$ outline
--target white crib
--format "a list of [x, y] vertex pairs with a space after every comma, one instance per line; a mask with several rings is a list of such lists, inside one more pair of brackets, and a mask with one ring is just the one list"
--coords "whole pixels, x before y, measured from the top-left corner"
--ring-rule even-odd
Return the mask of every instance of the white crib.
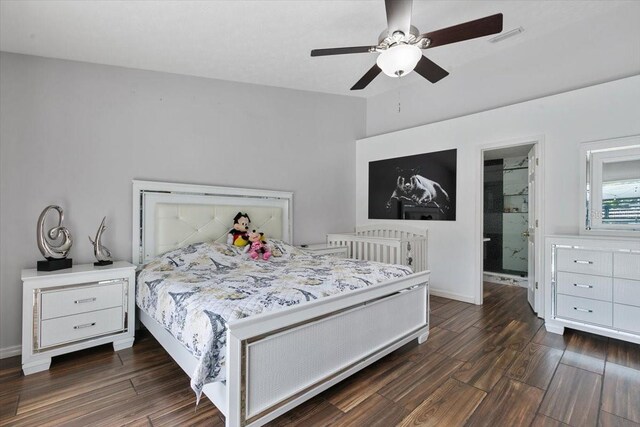
[[348, 250], [348, 258], [377, 261], [387, 263], [409, 265], [416, 272], [428, 270], [428, 243], [427, 239], [428, 233], [426, 229], [406, 225], [384, 224], [373, 224], [362, 226], [357, 226], [355, 233], [336, 233], [327, 235], [327, 245], [332, 246], [346, 246]]

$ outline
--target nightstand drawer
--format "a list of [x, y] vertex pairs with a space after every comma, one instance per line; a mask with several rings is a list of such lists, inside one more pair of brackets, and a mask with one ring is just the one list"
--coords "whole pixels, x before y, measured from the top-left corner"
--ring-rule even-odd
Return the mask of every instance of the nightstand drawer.
[[563, 272], [557, 272], [557, 292], [560, 294], [570, 295], [599, 300], [612, 301], [612, 285], [613, 279], [609, 277], [597, 276]]
[[122, 306], [113, 308], [63, 317], [42, 321], [41, 325], [40, 344], [40, 348], [48, 347], [69, 342], [71, 342], [122, 330], [123, 328], [123, 317]]
[[605, 326], [612, 326], [612, 312], [613, 304], [609, 302], [558, 294], [557, 297], [557, 316], [562, 318], [569, 319]]
[[117, 281], [106, 284], [92, 284], [85, 286], [80, 285], [71, 289], [64, 289], [52, 291], [47, 291], [42, 293], [41, 301], [42, 313], [41, 317], [43, 320], [48, 319], [88, 312], [114, 307], [120, 307], [123, 303], [123, 287], [127, 283], [124, 281]]
[[575, 249], [559, 248], [557, 251], [557, 270], [560, 271], [607, 276], [611, 276], [613, 268], [613, 254], [610, 252]]

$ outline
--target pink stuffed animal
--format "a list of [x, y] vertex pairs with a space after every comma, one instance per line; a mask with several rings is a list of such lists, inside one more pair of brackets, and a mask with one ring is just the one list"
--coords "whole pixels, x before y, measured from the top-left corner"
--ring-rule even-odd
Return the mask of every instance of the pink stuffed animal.
[[268, 260], [272, 254], [268, 246], [264, 240], [264, 233], [253, 231], [248, 234], [249, 238], [249, 243], [246, 247], [245, 252], [248, 252], [249, 256], [253, 259], [258, 259], [261, 253], [264, 260]]

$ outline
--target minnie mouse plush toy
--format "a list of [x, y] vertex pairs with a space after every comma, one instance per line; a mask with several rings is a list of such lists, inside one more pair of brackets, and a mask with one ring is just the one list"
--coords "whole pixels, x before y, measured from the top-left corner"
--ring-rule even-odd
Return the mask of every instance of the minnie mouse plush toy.
[[261, 253], [263, 260], [268, 260], [272, 254], [269, 247], [264, 239], [264, 233], [254, 230], [248, 234], [248, 238], [250, 242], [250, 244], [246, 246], [245, 250], [249, 255], [254, 260], [258, 259]]

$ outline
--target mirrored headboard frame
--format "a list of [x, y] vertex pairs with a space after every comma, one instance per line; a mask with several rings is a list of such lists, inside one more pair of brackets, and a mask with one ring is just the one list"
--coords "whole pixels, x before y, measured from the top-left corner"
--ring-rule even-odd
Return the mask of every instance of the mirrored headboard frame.
[[579, 166], [580, 170], [580, 203], [579, 220], [580, 226], [579, 233], [585, 235], [594, 235], [628, 237], [636, 237], [640, 235], [640, 227], [633, 225], [626, 226], [616, 225], [606, 225], [596, 219], [600, 208], [595, 210], [593, 206], [594, 198], [601, 198], [601, 189], [594, 186], [594, 178], [600, 181], [599, 186], [601, 186], [601, 171], [596, 170], [595, 165], [602, 163], [594, 159], [595, 155], [606, 153], [612, 157], [617, 156], [622, 159], [625, 155], [632, 155], [634, 159], [636, 154], [640, 152], [640, 135], [635, 135], [581, 143], [580, 148]]
[[[251, 212], [253, 208], [268, 217], [262, 219], [264, 223], [272, 222], [270, 237], [281, 239], [291, 244], [293, 240], [293, 223], [292, 212], [293, 192], [227, 187], [139, 180], [133, 180], [132, 241], [132, 262], [137, 265], [143, 264], [153, 257], [158, 246], [156, 238], [159, 231], [157, 227], [173, 227], [177, 221], [158, 221], [158, 210], [176, 207], [197, 217], [216, 209], [224, 211], [224, 227], [232, 228], [233, 211]], [[214, 239], [221, 236], [218, 224], [216, 234], [208, 237]], [[269, 216], [270, 209], [275, 213]]]

